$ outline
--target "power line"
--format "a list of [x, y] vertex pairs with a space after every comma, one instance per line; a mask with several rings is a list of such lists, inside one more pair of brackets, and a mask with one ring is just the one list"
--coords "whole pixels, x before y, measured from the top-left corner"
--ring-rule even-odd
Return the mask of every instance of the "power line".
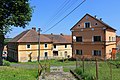
[[48, 29], [42, 33], [45, 33], [52, 29], [53, 28], [62, 21], [67, 17], [79, 7], [87, 0], [85, 0], [83, 1], [71, 11], [65, 16], [60, 20]]
[[58, 17], [58, 15], [60, 12], [63, 13], [61, 11], [67, 6], [70, 1], [70, 0], [67, 1], [67, 0], [59, 7], [59, 11], [53, 16], [54, 17], [50, 19], [50, 20], [45, 26], [49, 25], [53, 20], [55, 20], [56, 17]]

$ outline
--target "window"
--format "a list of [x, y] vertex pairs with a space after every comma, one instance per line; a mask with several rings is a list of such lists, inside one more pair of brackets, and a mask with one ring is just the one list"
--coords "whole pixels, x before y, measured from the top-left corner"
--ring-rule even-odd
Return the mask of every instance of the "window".
[[85, 22], [84, 26], [85, 24], [85, 28], [90, 28], [90, 22]]
[[101, 36], [94, 36], [93, 39], [94, 42], [100, 42], [101, 40]]
[[98, 25], [96, 21], [95, 26], [97, 26]]
[[82, 42], [82, 37], [80, 36], [81, 37], [76, 37], [76, 42]]
[[112, 50], [109, 50], [109, 54], [111, 54]]
[[77, 26], [80, 27], [80, 25]]
[[111, 41], [111, 37], [109, 35], [109, 41]]
[[82, 50], [76, 50], [76, 54], [78, 55], [82, 55]]
[[101, 56], [101, 50], [94, 50], [93, 53], [94, 56]]
[[65, 48], [67, 48], [67, 45], [65, 45]]
[[56, 48], [56, 45], [54, 45], [54, 48]]
[[26, 48], [27, 47], [29, 50], [31, 48], [30, 44], [27, 44]]
[[44, 56], [47, 57], [48, 55], [47, 51], [46, 53], [45, 51]]
[[47, 44], [45, 44], [45, 48], [47, 48]]
[[58, 56], [58, 51], [53, 51], [53, 56]]

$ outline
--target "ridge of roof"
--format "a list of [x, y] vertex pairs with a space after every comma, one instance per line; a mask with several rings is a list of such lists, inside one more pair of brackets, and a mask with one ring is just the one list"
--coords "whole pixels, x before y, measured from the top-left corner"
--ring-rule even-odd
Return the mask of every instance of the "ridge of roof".
[[19, 34], [9, 41], [10, 42], [18, 42], [18, 40], [22, 38], [24, 34], [25, 35], [29, 30], [25, 30], [27, 31], [24, 31]]
[[[71, 43], [72, 42], [71, 38], [72, 39], [70, 35], [63, 35], [53, 34], [55, 35], [47, 34], [41, 34], [40, 37], [40, 42], [52, 42], [58, 44], [57, 43], [63, 44], [66, 43]], [[22, 43], [27, 42], [38, 42], [38, 34], [35, 30], [32, 29], [24, 31], [12, 39], [10, 42], [24, 42]], [[54, 42], [53, 41], [54, 39]]]
[[98, 21], [102, 24], [108, 27], [109, 28], [110, 28], [116, 31], [116, 29], [115, 29], [104, 22], [94, 17], [87, 13], [73, 26], [70, 30], [72, 30], [83, 18], [88, 15], [89, 16]]

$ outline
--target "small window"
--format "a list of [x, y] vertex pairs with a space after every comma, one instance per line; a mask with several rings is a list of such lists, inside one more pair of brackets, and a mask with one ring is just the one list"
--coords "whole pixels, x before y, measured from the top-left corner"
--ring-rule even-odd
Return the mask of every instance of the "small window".
[[67, 48], [67, 45], [65, 45], [65, 48]]
[[76, 54], [78, 55], [82, 55], [82, 50], [76, 50]]
[[82, 42], [82, 36], [78, 37], [76, 37], [76, 42]]
[[90, 28], [90, 22], [85, 22], [84, 26], [85, 24], [85, 28]]
[[111, 41], [111, 37], [109, 35], [109, 41]]
[[47, 57], [48, 55], [47, 51], [46, 53], [45, 51], [44, 56]]
[[112, 41], [114, 41], [114, 37], [112, 37]]
[[31, 48], [30, 44], [27, 44], [27, 47], [28, 49]]
[[101, 50], [94, 50], [93, 53], [94, 56], [101, 56]]
[[54, 45], [54, 48], [56, 48], [56, 45]]
[[97, 24], [99, 23], [95, 23], [95, 26], [99, 25]]
[[80, 27], [80, 25], [77, 26]]
[[113, 51], [109, 50], [109, 54], [111, 54], [111, 52]]
[[93, 38], [94, 42], [100, 42], [101, 40], [101, 36], [94, 36]]
[[45, 44], [45, 48], [47, 48], [47, 44]]

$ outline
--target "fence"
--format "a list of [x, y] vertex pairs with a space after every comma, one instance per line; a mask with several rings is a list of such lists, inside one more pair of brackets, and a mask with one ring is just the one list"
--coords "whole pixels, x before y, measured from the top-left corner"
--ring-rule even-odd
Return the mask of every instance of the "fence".
[[116, 64], [120, 62], [120, 61], [102, 61], [96, 58], [94, 60], [92, 59], [93, 60], [88, 59], [90, 60], [85, 60], [83, 56], [82, 58], [76, 58], [76, 70], [80, 70], [78, 71], [80, 72], [76, 71], [79, 72], [77, 73], [83, 76], [83, 78], [88, 77], [86, 76], [92, 77], [87, 80], [119, 80], [120, 79], [119, 75], [120, 77], [120, 67], [119, 69], [120, 65], [118, 65]]

